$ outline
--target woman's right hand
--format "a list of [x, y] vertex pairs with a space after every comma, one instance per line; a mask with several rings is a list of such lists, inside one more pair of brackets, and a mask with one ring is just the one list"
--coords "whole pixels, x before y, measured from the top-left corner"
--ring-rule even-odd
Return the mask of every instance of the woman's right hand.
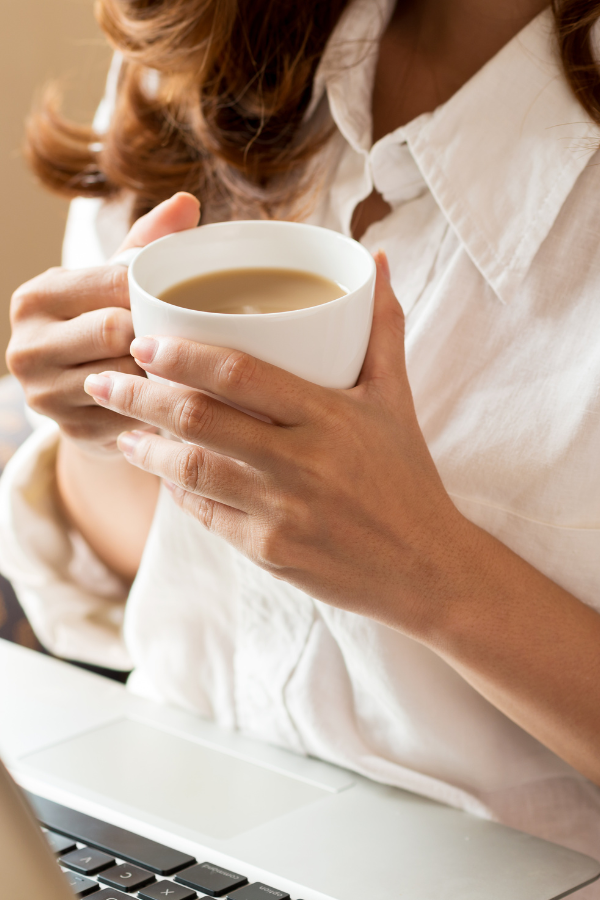
[[[109, 264], [100, 267], [75, 270], [52, 268], [18, 288], [11, 300], [12, 335], [7, 352], [8, 368], [22, 384], [28, 405], [34, 410], [55, 420], [65, 435], [87, 451], [116, 454], [116, 438], [121, 431], [144, 425], [101, 407], [82, 389], [87, 375], [111, 369], [131, 374], [143, 375], [128, 351], [134, 336], [130, 310], [127, 271], [125, 266]], [[199, 203], [191, 194], [179, 193], [161, 204], [134, 224], [118, 252], [134, 247], [141, 247], [165, 235], [197, 226], [199, 217]]]

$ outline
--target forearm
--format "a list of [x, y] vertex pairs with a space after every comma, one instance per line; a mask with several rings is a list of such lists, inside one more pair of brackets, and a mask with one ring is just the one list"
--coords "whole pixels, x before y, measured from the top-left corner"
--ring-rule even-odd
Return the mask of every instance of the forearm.
[[[376, 619], [423, 642], [451, 664], [499, 709], [587, 776], [600, 785], [600, 616], [462, 516], [449, 498], [419, 427], [403, 357], [404, 333], [401, 308], [392, 291], [386, 261], [380, 255], [370, 344], [357, 387], [347, 391], [330, 392], [249, 356], [169, 337], [133, 342], [131, 351], [138, 365], [160, 381], [113, 371], [87, 377], [85, 389], [103, 408], [181, 437], [183, 444], [164, 440], [158, 434], [131, 432], [121, 436], [120, 447], [132, 463], [173, 483], [172, 500], [263, 568], [318, 599], [351, 612]], [[245, 416], [239, 407], [259, 411], [269, 422]], [[232, 406], [216, 402], [208, 393], [225, 398]]]
[[557, 585], [484, 531], [467, 522], [455, 557], [458, 561], [444, 582], [440, 581], [438, 595], [443, 600], [434, 614], [425, 616], [418, 637], [448, 662], [487, 699], [514, 721], [595, 783], [600, 784], [600, 615]]
[[114, 572], [125, 580], [131, 582], [136, 574], [152, 520], [158, 495], [159, 479], [155, 476], [129, 465], [120, 454], [102, 456], [89, 453], [67, 438], [61, 437], [57, 460], [57, 481], [60, 500], [68, 520], [82, 535], [100, 559]]

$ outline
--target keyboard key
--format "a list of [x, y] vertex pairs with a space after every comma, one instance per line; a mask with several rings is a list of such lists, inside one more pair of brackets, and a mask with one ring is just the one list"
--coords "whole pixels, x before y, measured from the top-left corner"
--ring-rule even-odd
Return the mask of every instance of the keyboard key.
[[175, 881], [193, 888], [211, 896], [218, 897], [247, 884], [247, 879], [243, 876], [207, 862], [195, 865], [177, 875]]
[[113, 889], [103, 889], [99, 892], [94, 895], [95, 900], [130, 900], [132, 899], [120, 891]]
[[60, 863], [77, 872], [84, 875], [93, 875], [115, 864], [115, 859], [99, 850], [87, 847], [82, 847], [60, 857]]
[[44, 834], [55, 854], [60, 855], [76, 848], [76, 843], [71, 839], [51, 831], [46, 831]]
[[64, 874], [70, 887], [75, 895], [78, 897], [84, 897], [94, 892], [98, 891], [99, 887], [97, 883], [76, 873], [65, 870]]
[[288, 893], [276, 889], [263, 883], [257, 882], [246, 886], [228, 895], [227, 900], [256, 900], [290, 900]]
[[98, 875], [98, 880], [103, 883], [111, 886], [120, 888], [128, 893], [136, 891], [155, 880], [154, 875], [149, 872], [132, 865], [125, 863], [104, 871]]
[[143, 888], [139, 893], [139, 898], [143, 898], [143, 900], [194, 900], [197, 896], [196, 892], [182, 885], [176, 884], [170, 881], [163, 880]]
[[80, 843], [91, 846], [124, 860], [144, 867], [158, 874], [170, 875], [196, 862], [196, 858], [125, 830], [32, 794], [25, 792], [41, 824], [48, 828], [67, 833]]

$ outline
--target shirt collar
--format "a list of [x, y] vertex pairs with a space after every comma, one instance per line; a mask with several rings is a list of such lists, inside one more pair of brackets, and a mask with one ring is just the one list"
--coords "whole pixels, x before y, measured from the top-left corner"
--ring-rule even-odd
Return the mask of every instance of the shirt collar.
[[368, 153], [372, 140], [371, 96], [380, 40], [396, 5], [396, 0], [352, 0], [343, 13], [328, 43], [314, 77], [312, 97], [305, 115], [305, 120], [311, 117], [326, 93], [332, 118], [342, 134], [353, 148], [359, 152]]
[[[406, 142], [431, 192], [472, 259], [499, 298], [509, 303], [526, 275], [536, 253], [549, 232], [575, 182], [600, 143], [600, 130], [575, 98], [566, 82], [558, 55], [551, 11], [545, 10], [532, 21], [450, 99], [432, 113], [424, 114], [381, 140], [389, 142]], [[339, 22], [316, 75], [313, 109], [326, 89], [332, 117], [349, 144], [368, 161], [371, 144], [371, 94], [379, 41], [393, 11], [395, 0], [354, 0]]]

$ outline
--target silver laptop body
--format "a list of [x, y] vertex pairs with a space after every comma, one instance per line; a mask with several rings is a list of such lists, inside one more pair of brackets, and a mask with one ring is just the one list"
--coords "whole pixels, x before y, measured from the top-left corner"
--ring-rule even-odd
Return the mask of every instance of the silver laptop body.
[[[117, 683], [0, 640], [0, 752], [17, 782], [32, 793], [128, 830], [216, 866], [242, 873], [251, 882], [262, 882], [301, 900], [556, 900], [599, 878], [600, 864], [586, 856], [367, 779], [313, 759], [304, 758], [222, 729], [189, 713], [138, 698]], [[4, 771], [0, 768], [0, 894], [10, 900], [68, 900], [74, 895], [62, 884], [60, 872], [30, 814]], [[18, 871], [18, 881], [8, 891], [12, 871]]]

